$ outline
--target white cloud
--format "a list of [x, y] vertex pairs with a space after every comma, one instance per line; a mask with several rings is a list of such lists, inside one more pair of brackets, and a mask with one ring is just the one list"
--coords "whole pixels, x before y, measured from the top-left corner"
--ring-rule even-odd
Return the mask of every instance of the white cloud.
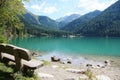
[[104, 10], [105, 9], [118, 0], [109, 0], [105, 2], [100, 2], [100, 0], [80, 0], [78, 6], [77, 7], [81, 9], [83, 9], [89, 12], [90, 11], [96, 10], [96, 9], [100, 10]]
[[46, 2], [44, 2], [38, 5], [38, 4], [31, 5], [33, 6], [30, 7], [35, 10], [37, 12], [41, 12], [49, 14], [51, 14], [58, 11], [56, 7], [52, 6], [47, 6]]
[[36, 10], [40, 10], [44, 7], [46, 3], [44, 2], [39, 5], [37, 4], [31, 6], [31, 8]]
[[31, 8], [36, 10], [40, 10], [42, 8], [38, 5], [32, 5]]
[[58, 11], [56, 7], [52, 6], [48, 6], [50, 7], [45, 7], [42, 12], [51, 14], [57, 12]]

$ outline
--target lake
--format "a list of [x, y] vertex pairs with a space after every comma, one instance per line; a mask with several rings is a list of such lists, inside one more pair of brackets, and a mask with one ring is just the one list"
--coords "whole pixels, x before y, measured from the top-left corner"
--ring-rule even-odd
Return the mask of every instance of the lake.
[[26, 48], [34, 51], [38, 51], [46, 53], [53, 53], [62, 54], [60, 53], [65, 54], [78, 54], [85, 55], [83, 54], [88, 55], [97, 55], [116, 56], [120, 56], [120, 38], [107, 38], [91, 37], [85, 37], [79, 38], [81, 37], [71, 38], [60, 38], [56, 37], [58, 38], [52, 37], [39, 37], [41, 38], [35, 37], [31, 37], [33, 38], [16, 38], [10, 41], [10, 43], [20, 47]]

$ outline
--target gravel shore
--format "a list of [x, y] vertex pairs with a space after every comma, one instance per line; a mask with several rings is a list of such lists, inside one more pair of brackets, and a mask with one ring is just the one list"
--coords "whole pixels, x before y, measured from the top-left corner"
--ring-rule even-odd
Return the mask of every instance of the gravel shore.
[[[85, 74], [84, 72], [86, 72], [89, 69], [94, 76], [97, 76], [97, 75], [104, 75], [104, 76], [107, 76], [109, 79], [106, 78], [106, 80], [120, 80], [120, 57], [105, 57], [105, 56], [83, 56], [83, 59], [87, 59], [88, 60], [88, 63], [90, 61], [90, 64], [92, 64], [93, 66], [86, 66], [85, 64], [82, 64], [86, 62], [80, 63], [78, 62], [78, 64], [68, 64], [68, 63], [64, 63], [64, 64], [60, 62], [53, 62], [48, 60], [48, 62], [49, 64], [45, 65], [44, 66], [38, 69], [35, 71], [39, 78], [40, 78], [40, 80], [80, 80], [80, 77], [82, 80], [89, 80], [87, 79], [88, 75]], [[103, 66], [99, 66], [99, 64], [97, 65], [97, 63], [101, 62], [101, 63], [104, 63], [106, 60], [110, 62], [110, 64], [103, 67]], [[103, 80], [103, 79], [99, 79], [99, 80]], [[91, 60], [92, 60], [92, 63], [91, 63]], [[96, 64], [94, 64], [94, 61]], [[95, 65], [97, 65], [96, 67]], [[98, 62], [96, 63], [96, 62]], [[47, 61], [47, 60], [46, 61]], [[77, 60], [76, 60], [77, 61]], [[77, 63], [77, 62], [76, 62]], [[92, 63], [93, 63], [93, 64]]]

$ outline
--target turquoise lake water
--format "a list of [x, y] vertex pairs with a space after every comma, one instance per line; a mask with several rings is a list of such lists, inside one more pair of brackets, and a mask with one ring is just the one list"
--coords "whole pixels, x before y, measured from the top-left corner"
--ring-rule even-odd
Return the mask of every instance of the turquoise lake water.
[[36, 37], [32, 38], [17, 38], [10, 41], [10, 43], [11, 43], [17, 46], [25, 48], [36, 51], [38, 51], [47, 53], [54, 52], [68, 54], [77, 54], [94, 55], [98, 55], [115, 56], [120, 56], [120, 38], [103, 38], [93, 37], [95, 38], [91, 37], [87, 37], [79, 38], [81, 37], [71, 38], [60, 38], [46, 37], [36, 38], [38, 37], [34, 38]]

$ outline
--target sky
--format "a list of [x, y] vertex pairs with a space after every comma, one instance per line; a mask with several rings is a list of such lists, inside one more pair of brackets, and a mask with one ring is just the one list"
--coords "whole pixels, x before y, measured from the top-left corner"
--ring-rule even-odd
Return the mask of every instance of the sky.
[[31, 0], [28, 2], [23, 2], [25, 8], [29, 11], [36, 15], [40, 15], [47, 16], [53, 19], [58, 19], [58, 18], [73, 14], [78, 14], [83, 15], [89, 12], [91, 12], [95, 10], [99, 10], [102, 11], [104, 10], [111, 5], [117, 1], [119, 0]]

